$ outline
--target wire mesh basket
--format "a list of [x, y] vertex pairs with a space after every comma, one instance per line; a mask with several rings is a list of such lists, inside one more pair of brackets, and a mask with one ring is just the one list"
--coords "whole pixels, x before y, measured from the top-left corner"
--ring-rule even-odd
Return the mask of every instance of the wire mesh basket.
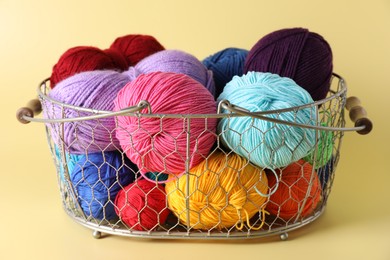
[[[56, 166], [61, 199], [66, 213], [73, 219], [80, 224], [94, 230], [94, 237], [98, 238], [103, 233], [132, 237], [197, 239], [208, 238], [218, 239], [241, 238], [254, 238], [280, 235], [281, 240], [287, 239], [289, 231], [305, 226], [318, 218], [324, 211], [331, 191], [337, 165], [339, 161], [342, 140], [345, 131], [356, 131], [364, 135], [371, 131], [372, 125], [358, 99], [354, 97], [347, 98], [347, 89], [345, 81], [341, 76], [334, 74], [331, 89], [325, 99], [307, 105], [281, 110], [251, 112], [226, 100], [221, 101], [218, 105], [218, 113], [204, 115], [180, 114], [155, 114], [146, 99], [135, 106], [117, 112], [96, 110], [64, 104], [47, 96], [50, 89], [47, 85], [48, 80], [43, 81], [38, 88], [39, 101], [34, 100], [17, 112], [18, 119], [25, 124], [31, 121], [45, 123], [48, 143]], [[205, 127], [203, 133], [211, 133], [207, 123], [211, 119], [228, 121], [236, 117], [245, 117], [252, 121], [265, 120], [273, 123], [273, 127], [277, 129], [283, 125], [289, 131], [295, 128], [311, 129], [315, 135], [315, 142], [309, 155], [293, 163], [299, 174], [297, 179], [292, 183], [287, 182], [286, 172], [288, 167], [258, 167], [249, 160], [244, 160], [244, 166], [235, 166], [226, 162], [236, 154], [235, 148], [228, 148], [223, 143], [220, 132], [214, 132], [215, 142], [208, 155], [202, 157], [206, 170], [197, 175], [192, 171], [191, 162], [197, 148], [190, 149], [188, 141], [182, 155], [183, 172], [179, 175], [171, 173], [168, 168], [158, 171], [141, 170], [142, 167], [129, 167], [126, 161], [126, 153], [113, 141], [114, 131], [120, 128], [118, 118], [122, 116], [139, 118], [139, 131], [148, 131], [142, 123], [142, 118], [154, 118], [163, 133], [166, 121], [172, 119], [183, 128], [181, 135], [188, 139], [193, 137], [198, 146], [197, 136], [193, 136], [191, 121], [196, 120], [204, 121]], [[124, 208], [118, 205], [116, 198], [111, 191], [116, 190], [115, 194], [125, 190], [127, 184], [140, 188], [144, 179], [152, 184], [150, 190], [143, 192], [136, 198], [144, 203], [142, 207], [124, 203], [133, 213], [133, 222], [125, 221], [121, 212]], [[107, 130], [107, 134], [113, 142], [104, 147], [96, 145], [97, 135], [96, 128], [102, 126], [102, 120], [112, 118], [116, 125], [114, 130]], [[232, 202], [234, 193], [227, 188], [222, 179], [222, 172], [229, 170], [235, 174], [234, 180], [241, 193], [241, 207]], [[313, 124], [304, 124], [293, 121], [283, 121], [277, 116], [285, 113], [296, 114], [303, 109], [311, 111]], [[242, 175], [246, 166], [258, 169], [259, 174], [275, 181], [272, 185], [260, 176], [252, 186], [246, 187]], [[213, 187], [207, 192], [201, 188], [200, 179], [210, 175], [215, 175]], [[227, 159], [218, 172], [209, 165], [217, 153]], [[149, 205], [156, 191], [164, 195], [162, 207], [157, 209]], [[295, 184], [302, 181], [306, 183], [300, 199], [291, 196]], [[99, 174], [108, 168], [114, 171], [114, 180], [108, 184]], [[287, 204], [287, 200], [292, 200], [297, 209], [287, 216], [282, 214], [283, 208]], [[287, 196], [276, 202], [271, 198], [283, 186], [287, 191]], [[67, 142], [64, 129], [69, 123], [72, 127], [74, 139], [71, 143]], [[82, 163], [71, 151], [74, 146], [83, 147], [84, 151]], [[98, 147], [101, 161], [96, 163], [89, 150], [92, 145]], [[114, 165], [108, 158], [106, 153], [115, 151], [119, 154], [119, 164]], [[356, 125], [349, 128], [345, 127], [345, 107], [350, 111], [350, 118]], [[78, 137], [80, 129], [91, 131], [91, 139], [87, 142]], [[154, 225], [145, 225], [143, 218], [150, 213], [156, 221]], [[131, 175], [131, 180], [124, 184], [119, 173], [126, 168], [126, 175]], [[202, 207], [197, 207], [192, 199], [200, 194], [203, 201]], [[87, 179], [87, 163], [89, 172], [96, 172], [97, 178], [92, 182]], [[212, 198], [218, 189], [222, 205], [216, 205]], [[82, 183], [90, 191], [88, 199], [80, 193]], [[175, 205], [179, 197], [169, 198], [180, 194], [183, 207], [179, 210]], [[106, 193], [105, 200], [97, 197], [97, 188]], [[33, 118], [42, 110], [45, 114], [45, 118]], [[251, 215], [242, 207], [249, 204], [252, 209]], [[79, 177], [75, 179], [73, 171], [76, 167], [79, 171]], [[69, 109], [78, 116], [67, 117]], [[266, 192], [258, 190], [259, 185], [266, 186]], [[160, 154], [163, 162], [170, 154]], [[99, 207], [99, 214], [92, 213], [94, 207]], [[254, 150], [248, 152], [249, 158], [258, 151]], [[172, 137], [171, 141], [176, 147], [176, 137]], [[256, 202], [255, 196], [262, 199], [260, 204]], [[302, 174], [310, 165], [307, 175]], [[225, 221], [226, 217], [233, 219], [229, 222]], [[153, 152], [157, 152], [156, 148], [152, 146]], [[130, 140], [134, 133], [129, 133]], [[178, 185], [183, 180], [184, 185]], [[149, 135], [152, 140], [155, 136]]]

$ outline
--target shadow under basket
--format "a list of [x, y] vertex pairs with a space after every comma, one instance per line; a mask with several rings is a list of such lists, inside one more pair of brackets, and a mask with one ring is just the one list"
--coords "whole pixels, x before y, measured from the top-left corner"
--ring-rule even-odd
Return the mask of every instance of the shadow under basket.
[[[49, 97], [48, 78], [38, 86], [38, 98], [31, 101], [17, 112], [17, 119], [23, 123], [34, 122], [44, 123], [48, 142], [56, 168], [61, 199], [66, 213], [78, 223], [93, 230], [94, 237], [99, 238], [102, 233], [141, 238], [180, 239], [242, 239], [266, 237], [279, 235], [282, 240], [288, 239], [288, 232], [302, 227], [314, 221], [324, 212], [331, 190], [340, 156], [340, 148], [345, 131], [356, 131], [362, 135], [371, 132], [372, 125], [357, 97], [347, 97], [346, 81], [340, 76], [334, 73], [331, 88], [326, 98], [307, 105], [282, 110], [250, 112], [238, 104], [232, 104], [227, 100], [218, 102], [218, 113], [204, 115], [182, 114], [155, 114], [147, 100], [126, 109], [114, 112], [97, 110], [64, 104]], [[304, 157], [282, 166], [276, 166], [271, 162], [277, 151], [269, 147], [271, 160], [260, 166], [251, 160], [267, 145], [265, 137], [268, 133], [254, 127], [257, 120], [270, 121], [273, 130], [290, 131], [300, 128], [311, 132], [315, 138], [310, 142], [305, 134], [300, 143], [310, 144], [311, 148]], [[227, 120], [228, 127], [231, 120], [238, 117], [245, 118], [252, 122], [250, 131], [258, 131], [260, 142], [258, 148], [238, 153], [236, 149], [244, 147], [245, 133], [235, 132], [240, 143], [233, 147], [226, 144], [224, 136], [230, 129], [219, 130], [209, 122]], [[134, 146], [132, 152], [137, 153], [140, 159], [135, 163], [129, 160], [116, 138], [116, 130], [126, 131], [118, 123], [120, 117], [134, 117], [138, 123], [137, 130], [127, 133], [131, 144], [141, 131], [151, 143], [150, 150], [141, 150]], [[180, 136], [169, 136], [171, 153], [161, 152], [154, 145], [158, 137], [162, 135], [172, 120], [182, 129]], [[308, 124], [282, 120], [284, 112], [296, 115], [304, 109], [311, 115]], [[164, 164], [174, 155], [182, 159], [182, 170], [176, 173]], [[206, 134], [215, 140], [207, 154], [200, 153], [201, 137]], [[152, 152], [162, 163], [162, 169], [149, 168], [148, 157]], [[248, 168], [257, 173], [257, 180], [250, 185], [243, 180]], [[160, 129], [159, 133], [150, 133], [144, 119], [153, 119]], [[354, 127], [345, 127], [344, 109], [349, 111], [350, 119], [355, 123]], [[194, 122], [202, 124], [204, 129], [197, 137], [192, 130]], [[195, 172], [194, 157], [202, 158], [197, 160], [204, 168]], [[105, 146], [96, 141], [103, 135], [110, 141]], [[131, 212], [131, 221], [124, 220], [125, 208]], [[238, 156], [243, 164], [230, 163], [229, 159]], [[295, 172], [295, 181], [288, 181], [292, 166]], [[113, 121], [113, 128], [105, 128], [105, 120]], [[298, 149], [291, 148], [289, 156], [294, 159]], [[187, 140], [184, 147], [179, 147], [179, 137]], [[216, 156], [219, 160], [218, 169], [211, 165]], [[157, 193], [161, 194], [158, 208], [154, 202]], [[82, 131], [89, 131], [90, 138], [82, 138]], [[117, 156], [115, 162], [108, 157], [113, 153]], [[33, 117], [42, 111], [43, 118]], [[148, 182], [148, 189], [143, 189], [144, 181]], [[226, 174], [230, 174], [229, 184], [225, 179]], [[119, 206], [119, 193], [124, 201]], [[285, 145], [287, 141], [281, 139], [280, 146]], [[125, 190], [135, 193], [130, 195]], [[205, 182], [209, 177], [210, 183]]]

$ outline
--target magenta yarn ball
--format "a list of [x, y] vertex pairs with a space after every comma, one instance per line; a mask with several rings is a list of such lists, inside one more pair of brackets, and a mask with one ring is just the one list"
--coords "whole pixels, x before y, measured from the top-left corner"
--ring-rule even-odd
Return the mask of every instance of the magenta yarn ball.
[[[197, 165], [207, 156], [216, 139], [216, 130], [217, 118], [202, 118], [204, 114], [216, 114], [216, 103], [211, 93], [201, 84], [187, 75], [167, 72], [152, 72], [154, 73], [140, 75], [134, 80], [125, 85], [119, 92], [115, 100], [115, 110], [119, 110], [136, 105], [142, 100], [149, 101], [154, 116], [117, 116], [118, 126], [116, 130], [116, 136], [120, 143], [121, 147], [131, 161], [137, 165], [142, 173], [151, 172], [163, 172], [167, 174], [181, 175], [185, 170], [186, 161], [189, 161], [190, 167]], [[173, 118], [166, 114], [176, 114], [180, 115], [197, 114], [202, 116], [190, 119], [183, 117]], [[189, 158], [187, 158], [187, 144], [189, 148]], [[147, 113], [146, 109], [140, 112]]]
[[272, 32], [261, 38], [250, 50], [246, 58], [244, 68], [244, 74], [250, 71], [264, 72], [268, 72], [293, 79], [297, 84], [309, 92], [314, 100], [320, 100], [326, 97], [329, 91], [331, 82], [333, 66], [332, 50], [328, 42], [320, 35], [303, 28], [288, 28]]

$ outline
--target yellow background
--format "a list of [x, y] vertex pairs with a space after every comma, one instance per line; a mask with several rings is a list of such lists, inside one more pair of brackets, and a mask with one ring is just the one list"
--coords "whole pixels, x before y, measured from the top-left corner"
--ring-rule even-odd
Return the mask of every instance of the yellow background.
[[[390, 259], [390, 185], [389, 148], [390, 46], [390, 0], [350, 1], [334, 0], [312, 1], [210, 0], [182, 1], [178, 0], [148, 1], [112, 0], [108, 1], [54, 0], [0, 0], [0, 84], [1, 90], [0, 167], [0, 259], [316, 259]], [[180, 49], [193, 54], [201, 59], [226, 47], [238, 47], [248, 49], [262, 36], [274, 30], [296, 26], [305, 27], [324, 36], [333, 47], [335, 71], [346, 78], [349, 88], [349, 94], [360, 97], [374, 124], [374, 130], [370, 135], [362, 136], [352, 132], [346, 133], [334, 184], [325, 214], [312, 224], [290, 233], [290, 239], [284, 243], [275, 237], [269, 239], [215, 242], [210, 241], [146, 240], [109, 236], [99, 240], [93, 239], [91, 231], [74, 222], [63, 212], [57, 187], [55, 171], [46, 142], [43, 124], [20, 125], [15, 118], [15, 111], [36, 95], [36, 87], [39, 82], [50, 75], [52, 66], [66, 49], [78, 45], [91, 45], [106, 49], [117, 36], [137, 33], [153, 35], [168, 49]]]

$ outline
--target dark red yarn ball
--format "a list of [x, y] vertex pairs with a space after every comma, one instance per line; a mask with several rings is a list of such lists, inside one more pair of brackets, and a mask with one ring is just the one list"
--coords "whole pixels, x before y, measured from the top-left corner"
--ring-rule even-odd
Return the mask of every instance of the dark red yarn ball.
[[91, 46], [79, 46], [71, 48], [64, 53], [63, 53], [58, 61], [53, 67], [50, 79], [50, 84], [51, 88], [54, 88], [56, 84], [62, 80], [80, 72], [98, 70], [112, 70], [123, 71], [134, 65], [144, 58], [159, 51], [164, 50], [164, 48], [154, 37], [147, 35], [131, 34], [117, 38], [108, 49], [104, 50]]
[[146, 57], [157, 52], [165, 49], [153, 36], [147, 35], [135, 34], [125, 35], [126, 36], [119, 37], [111, 44], [110, 49], [115, 49], [122, 54], [125, 58], [129, 66], [133, 66], [141, 60]]
[[320, 35], [303, 28], [288, 28], [275, 31], [263, 37], [252, 47], [247, 56], [244, 67], [244, 74], [250, 71], [269, 72], [293, 79], [297, 84], [307, 90], [315, 101], [325, 98], [330, 88], [333, 67], [332, 52], [328, 42]]
[[165, 188], [161, 184], [153, 183], [145, 179], [141, 179], [125, 187], [120, 191], [118, 193], [115, 200], [115, 211], [122, 221], [130, 228], [135, 230], [146, 231], [153, 230], [160, 225], [164, 224], [170, 212], [167, 206]]
[[109, 49], [107, 50], [102, 50], [96, 47], [90, 46], [77, 46], [69, 49], [64, 53], [61, 56], [57, 63], [53, 66], [52, 73], [50, 79], [50, 85], [53, 89], [57, 83], [64, 79], [84, 71], [103, 70], [107, 69], [124, 70], [128, 68], [128, 64], [122, 55], [118, 51]]

